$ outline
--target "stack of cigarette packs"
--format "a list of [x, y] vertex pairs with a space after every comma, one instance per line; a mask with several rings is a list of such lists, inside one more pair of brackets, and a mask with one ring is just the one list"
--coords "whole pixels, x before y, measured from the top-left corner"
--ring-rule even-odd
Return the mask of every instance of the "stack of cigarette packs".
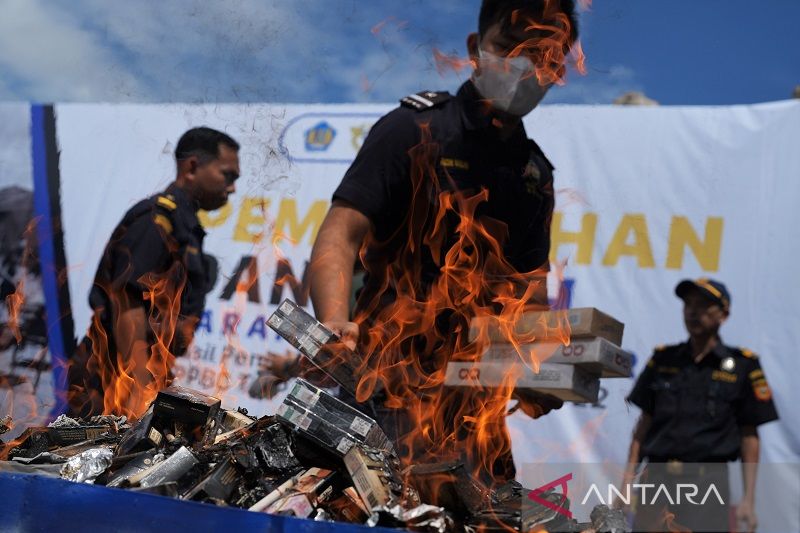
[[633, 358], [632, 354], [620, 348], [624, 324], [594, 308], [578, 308], [560, 311], [541, 311], [524, 313], [514, 324], [505, 324], [492, 316], [473, 319], [470, 330], [470, 338], [486, 348], [479, 361], [456, 361], [448, 363], [445, 384], [452, 387], [492, 387], [509, 386], [551, 395], [565, 401], [576, 403], [593, 403], [597, 401], [600, 387], [600, 378], [631, 377]]

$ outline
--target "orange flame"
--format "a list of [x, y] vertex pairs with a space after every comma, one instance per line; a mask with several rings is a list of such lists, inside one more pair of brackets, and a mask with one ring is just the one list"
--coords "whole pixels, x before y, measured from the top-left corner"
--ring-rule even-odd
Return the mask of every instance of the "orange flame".
[[394, 23], [398, 29], [403, 29], [408, 26], [408, 20], [397, 20], [395, 16], [391, 16], [374, 25], [370, 30], [373, 35], [377, 37], [389, 23]]
[[[407, 463], [430, 461], [437, 462], [463, 458], [475, 477], [493, 470], [493, 464], [507, 456], [512, 444], [504, 420], [522, 364], [536, 369], [546, 354], [519, 349], [520, 344], [534, 342], [534, 334], [520, 336], [513, 328], [523, 312], [547, 307], [535, 298], [543, 294], [546, 271], [517, 272], [505, 257], [500, 232], [475, 214], [477, 207], [489, 197], [487, 189], [471, 196], [460, 192], [447, 174], [438, 173], [439, 145], [433, 142], [429, 124], [421, 124], [421, 142], [410, 150], [412, 200], [403, 229], [391, 238], [400, 241], [400, 253], [392, 257], [369, 250], [386, 245], [371, 237], [363, 244], [360, 256], [370, 276], [378, 282], [379, 290], [361, 293], [356, 320], [362, 333], [358, 350], [362, 358], [357, 370], [360, 379], [355, 398], [362, 403], [380, 391], [385, 397], [385, 407], [403, 410], [410, 418], [410, 432], [400, 437], [399, 452]], [[491, 318], [517, 348], [519, 364], [512, 365], [499, 387], [455, 390], [443, 387], [448, 361], [478, 362], [490, 342], [485, 328], [474, 341], [469, 337], [470, 323], [473, 318]], [[421, 278], [428, 251], [441, 274], [427, 285]], [[386, 292], [396, 295], [393, 302], [387, 303]]]
[[38, 261], [36, 254], [37, 241], [35, 232], [38, 222], [41, 217], [35, 217], [28, 222], [22, 236], [25, 243], [25, 247], [20, 262], [20, 266], [23, 271], [16, 284], [14, 292], [6, 296], [6, 302], [8, 313], [8, 321], [7, 326], [13, 335], [18, 345], [22, 342], [22, 337], [20, 318], [20, 314], [25, 301], [25, 277], [24, 273], [37, 265]]
[[521, 21], [521, 14], [519, 10], [512, 11], [511, 24], [524, 24], [524, 31], [533, 35], [518, 44], [509, 53], [507, 57], [511, 58], [523, 55], [530, 57], [535, 65], [534, 73], [541, 85], [557, 84], [562, 86], [565, 82], [566, 66], [568, 58], [580, 74], [585, 74], [585, 57], [579, 41], [571, 42], [572, 27], [566, 14], [561, 11], [558, 2], [546, 0], [541, 20], [547, 22], [540, 22], [528, 17]]
[[[176, 263], [166, 272], [160, 275], [146, 274], [137, 281], [146, 289], [142, 296], [149, 309], [148, 316], [138, 315], [140, 307], [132, 306], [126, 292], [106, 287], [106, 292], [112, 299], [115, 333], [133, 337], [130, 346], [117, 346], [123, 340], [117, 337], [112, 344], [102, 318], [102, 310], [95, 310], [87, 336], [91, 342], [91, 353], [86, 356], [86, 375], [98, 380], [102, 396], [90, 385], [84, 389], [73, 384], [70, 394], [70, 404], [77, 409], [75, 402], [89, 401], [92, 413], [124, 415], [131, 419], [139, 419], [160, 390], [169, 385], [173, 377], [171, 373], [175, 358], [174, 350], [182, 349], [192, 341], [197, 318], [180, 317], [181, 298], [186, 282], [182, 266]], [[145, 338], [136, 337], [136, 331], [144, 333]]]
[[25, 300], [24, 283], [24, 277], [18, 281], [14, 292], [6, 296], [6, 303], [8, 311], [8, 323], [7, 325], [16, 340], [17, 344], [21, 343], [22, 339], [19, 317], [22, 306]]
[[[532, 36], [517, 44], [507, 55], [506, 58], [513, 58], [521, 55], [530, 57], [534, 65], [534, 70], [527, 77], [535, 75], [541, 85], [565, 85], [566, 65], [570, 63], [581, 76], [586, 74], [586, 59], [580, 41], [572, 41], [572, 26], [568, 18], [560, 9], [558, 2], [547, 0], [541, 17], [541, 22], [522, 16], [520, 10], [513, 10], [510, 21], [514, 25], [523, 25], [524, 31]], [[475, 62], [469, 58], [462, 58], [455, 54], [445, 54], [434, 47], [433, 56], [437, 71], [441, 76], [450, 70], [458, 73], [468, 67], [475, 68]], [[589, 9], [592, 0], [582, 0], [582, 9]]]
[[438, 73], [443, 76], [450, 70], [459, 73], [463, 70], [469, 67], [474, 68], [475, 66], [473, 61], [468, 58], [463, 58], [454, 53], [448, 54], [442, 52], [436, 48], [433, 48], [433, 56], [436, 67]]

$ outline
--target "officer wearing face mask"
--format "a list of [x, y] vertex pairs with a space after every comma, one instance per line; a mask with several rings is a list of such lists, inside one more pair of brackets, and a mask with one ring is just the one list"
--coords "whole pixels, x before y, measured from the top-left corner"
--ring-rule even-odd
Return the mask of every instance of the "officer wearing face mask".
[[[521, 119], [539, 103], [549, 88], [563, 76], [565, 57], [578, 36], [573, 0], [483, 0], [478, 21], [478, 32], [468, 35], [467, 45], [474, 72], [456, 93], [425, 91], [402, 98], [400, 107], [380, 119], [371, 130], [357, 156], [334, 193], [331, 208], [322, 225], [313, 249], [310, 270], [311, 297], [318, 318], [364, 355], [369, 337], [380, 344], [387, 318], [382, 315], [400, 298], [428, 299], [443, 274], [443, 264], [462, 234], [451, 213], [439, 220], [444, 193], [457, 192], [460, 198], [481, 198], [475, 210], [475, 219], [499, 247], [503, 263], [537, 281], [527, 284], [526, 303], [547, 306], [546, 284], [542, 282], [549, 268], [550, 222], [553, 209], [553, 167], [537, 144], [528, 138]], [[396, 444], [411, 429], [401, 407], [385, 405], [378, 386], [370, 406], [358, 406], [375, 416]], [[414, 372], [433, 373], [442, 368], [447, 350], [429, 340], [404, 353], [430, 353]], [[442, 309], [435, 321], [443, 344], [465, 328], [455, 317], [459, 309]], [[519, 398], [522, 410], [534, 418], [562, 405], [559, 400], [548, 397]], [[488, 474], [496, 480], [513, 478], [514, 468], [509, 451], [501, 456]], [[366, 269], [364, 284], [351, 308], [352, 272], [359, 259]]]

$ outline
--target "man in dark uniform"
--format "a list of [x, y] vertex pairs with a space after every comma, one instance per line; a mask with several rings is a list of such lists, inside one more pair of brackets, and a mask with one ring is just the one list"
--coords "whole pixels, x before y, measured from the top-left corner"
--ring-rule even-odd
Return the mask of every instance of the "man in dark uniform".
[[[755, 355], [747, 349], [725, 346], [719, 336], [719, 329], [728, 317], [731, 303], [730, 295], [723, 283], [703, 278], [696, 280], [683, 280], [674, 291], [684, 302], [684, 321], [690, 337], [686, 343], [657, 348], [627, 399], [643, 410], [635, 429], [629, 453], [627, 479], [628, 483], [640, 459], [648, 458], [649, 466], [645, 473], [648, 483], [666, 483], [673, 496], [678, 483], [697, 483], [702, 480], [697, 501], [707, 494], [710, 482], [714, 484], [721, 498], [711, 494], [704, 505], [688, 504], [669, 506], [676, 522], [695, 531], [728, 531], [728, 479], [727, 462], [741, 458], [743, 466], [744, 496], [737, 509], [737, 519], [750, 531], [755, 530], [754, 494], [759, 448], [758, 426], [778, 418], [764, 373]], [[664, 499], [638, 505], [634, 530], [664, 530]]]
[[101, 259], [88, 300], [94, 312], [87, 335], [77, 349], [69, 370], [69, 405], [71, 414], [84, 416], [105, 413], [139, 415], [149, 400], [171, 377], [172, 360], [186, 351], [204, 309], [206, 295], [213, 287], [217, 271], [215, 259], [203, 253], [204, 231], [197, 217], [198, 209], [215, 210], [226, 204], [228, 196], [235, 191], [234, 183], [239, 176], [238, 143], [226, 134], [206, 127], [198, 127], [185, 132], [176, 146], [177, 177], [164, 192], [141, 201], [128, 211], [113, 232]]
[[[441, 92], [423, 92], [401, 99], [401, 106], [377, 121], [333, 196], [333, 204], [321, 227], [312, 252], [310, 275], [312, 301], [318, 318], [345, 339], [363, 357], [358, 402], [372, 401], [374, 414], [405, 457], [441, 459], [451, 452], [476, 456], [463, 458], [485, 479], [506, 480], [515, 476], [504, 419], [506, 398], [472, 398], [469, 394], [442, 393], [443, 370], [449, 360], [479, 356], [467, 337], [470, 317], [499, 310], [512, 301], [547, 306], [545, 277], [549, 267], [550, 221], [553, 209], [553, 167], [536, 143], [527, 138], [521, 119], [537, 105], [551, 85], [564, 77], [565, 57], [578, 35], [572, 0], [484, 0], [479, 17], [479, 32], [468, 35], [467, 44], [474, 71], [455, 96]], [[366, 274], [352, 314], [349, 306], [353, 270], [360, 252]], [[536, 417], [561, 404], [550, 396], [520, 402], [524, 411]]]

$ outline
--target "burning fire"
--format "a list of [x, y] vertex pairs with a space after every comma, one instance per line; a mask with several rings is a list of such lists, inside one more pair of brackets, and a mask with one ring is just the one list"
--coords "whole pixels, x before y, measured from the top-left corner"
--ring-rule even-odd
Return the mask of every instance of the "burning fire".
[[[186, 282], [180, 271], [182, 267], [176, 264], [163, 275], [147, 274], [138, 281], [146, 288], [142, 298], [149, 304], [149, 315], [143, 318], [152, 333], [152, 338], [133, 338], [130, 346], [115, 346], [111, 343], [99, 311], [95, 312], [87, 336], [91, 342], [91, 353], [86, 364], [89, 375], [96, 376], [103, 392], [102, 398], [98, 398], [95, 391], [87, 391], [93, 412], [107, 414], [124, 415], [132, 419], [138, 419], [146, 410], [159, 391], [168, 385], [172, 379], [171, 371], [175, 358], [173, 351], [181, 350], [192, 340], [196, 319], [180, 317], [181, 296]], [[118, 336], [132, 336], [139, 326], [136, 314], [142, 308], [131, 304], [126, 293], [107, 286], [106, 291], [113, 300], [115, 322], [114, 329]], [[123, 340], [119, 338], [114, 341], [119, 344]]]
[[[535, 369], [549, 355], [520, 349], [520, 344], [534, 342], [534, 334], [520, 337], [513, 329], [523, 312], [545, 308], [544, 302], [534, 303], [536, 294], [544, 294], [546, 271], [519, 272], [504, 258], [502, 239], [491, 225], [476, 217], [476, 208], [489, 197], [485, 189], [471, 196], [458, 191], [449, 177], [438, 172], [439, 146], [433, 140], [428, 123], [421, 125], [421, 142], [410, 150], [413, 194], [404, 230], [393, 237], [401, 240], [399, 255], [391, 258], [379, 253], [371, 255], [370, 248], [384, 245], [371, 238], [363, 246], [360, 256], [370, 276], [380, 281], [381, 287], [377, 294], [362, 294], [356, 322], [361, 326], [359, 378], [356, 399], [362, 403], [381, 391], [386, 398], [385, 406], [410, 413], [410, 432], [401, 438], [399, 452], [409, 464], [422, 461], [438, 462], [466, 457], [474, 475], [493, 471], [494, 463], [509, 453], [511, 444], [504, 420], [522, 364]], [[481, 328], [475, 341], [470, 339], [470, 323], [473, 318], [489, 318], [517, 348], [520, 364], [511, 366], [502, 386], [462, 393], [444, 390], [446, 367], [449, 361], [478, 362], [489, 344], [488, 328]], [[427, 249], [442, 272], [434, 282], [426, 284], [421, 278]], [[554, 333], [557, 338], [568, 341], [568, 328]], [[387, 290], [397, 295], [387, 306], [384, 296]], [[437, 198], [436, 206], [431, 206], [430, 198]]]
[[38, 262], [36, 251], [36, 228], [41, 217], [34, 217], [27, 225], [23, 233], [22, 237], [25, 243], [24, 250], [20, 262], [20, 266], [22, 273], [19, 277], [15, 287], [15, 291], [6, 297], [6, 303], [8, 314], [8, 322], [7, 326], [13, 335], [18, 345], [22, 341], [22, 337], [20, 316], [25, 300], [25, 273], [34, 265]]
[[571, 25], [567, 16], [560, 9], [558, 2], [548, 0], [545, 4], [542, 20], [552, 22], [548, 23], [536, 21], [528, 17], [521, 18], [520, 11], [516, 10], [512, 13], [511, 24], [524, 24], [525, 32], [531, 33], [532, 37], [520, 43], [510, 51], [507, 57], [511, 58], [523, 55], [531, 57], [535, 67], [534, 73], [541, 85], [557, 84], [563, 86], [566, 72], [565, 66], [570, 58], [578, 73], [585, 74], [585, 57], [579, 42], [570, 43]]
[[[565, 85], [566, 65], [571, 63], [579, 74], [586, 75], [585, 56], [580, 41], [570, 42], [572, 27], [567, 16], [561, 10], [558, 2], [551, 0], [545, 2], [541, 20], [548, 21], [548, 23], [538, 22], [528, 17], [523, 16], [519, 10], [512, 11], [510, 23], [514, 25], [524, 25], [524, 31], [532, 36], [518, 44], [506, 55], [508, 59], [520, 56], [529, 56], [534, 64], [534, 70], [527, 77], [535, 75], [541, 85]], [[442, 75], [449, 70], [459, 73], [467, 67], [475, 68], [475, 63], [468, 58], [461, 58], [455, 54], [445, 54], [434, 47], [433, 57], [438, 73]], [[581, 9], [586, 10], [591, 6], [591, 0], [582, 0]]]
[[[361, 327], [359, 378], [356, 399], [362, 403], [380, 392], [386, 398], [385, 407], [407, 411], [411, 419], [399, 451], [408, 463], [424, 460], [435, 462], [466, 457], [476, 477], [489, 471], [510, 452], [511, 443], [504, 421], [509, 401], [514, 397], [514, 385], [523, 364], [537, 371], [541, 362], [551, 354], [521, 348], [537, 339], [533, 333], [520, 336], [514, 327], [525, 311], [546, 309], [545, 302], [534, 303], [537, 295], [545, 294], [546, 271], [518, 272], [504, 257], [501, 235], [489, 224], [476, 217], [476, 207], [487, 200], [489, 192], [485, 189], [471, 196], [459, 191], [447, 175], [438, 170], [439, 146], [433, 142], [429, 124], [421, 124], [421, 142], [410, 150], [412, 201], [400, 233], [390, 238], [401, 241], [397, 257], [380, 257], [372, 251], [385, 245], [372, 236], [363, 245], [360, 256], [370, 276], [379, 281], [380, 289], [374, 294], [362, 294], [355, 320]], [[523, 25], [531, 37], [512, 49], [509, 58], [524, 54], [534, 59], [535, 73], [541, 84], [563, 84], [568, 51], [579, 73], [585, 72], [584, 55], [578, 43], [570, 47], [571, 26], [567, 17], [559, 10], [557, 2], [547, 2], [543, 18], [547, 24], [525, 19], [515, 11], [511, 23]], [[511, 365], [501, 387], [454, 392], [443, 388], [448, 361], [478, 362], [489, 345], [488, 324], [498, 329], [515, 348], [521, 365]], [[463, 70], [471, 62], [433, 51], [439, 69]], [[427, 283], [420, 278], [426, 261], [432, 260], [441, 271], [436, 280]], [[551, 335], [565, 344], [569, 342], [569, 328], [565, 319]], [[469, 335], [471, 319], [486, 319], [473, 341]], [[393, 302], [386, 304], [388, 291], [396, 296]]]
[[20, 328], [20, 311], [25, 300], [24, 293], [24, 276], [17, 283], [14, 293], [10, 294], [6, 297], [6, 302], [8, 313], [8, 322], [7, 326], [12, 333], [18, 345], [22, 340], [22, 334]]

